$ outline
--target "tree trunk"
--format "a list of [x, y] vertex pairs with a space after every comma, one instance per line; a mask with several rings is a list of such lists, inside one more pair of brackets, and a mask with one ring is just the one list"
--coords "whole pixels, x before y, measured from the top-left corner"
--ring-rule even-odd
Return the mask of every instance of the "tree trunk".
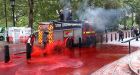
[[31, 27], [32, 30], [33, 27], [33, 17], [34, 11], [33, 13], [34, 5], [34, 0], [28, 0], [29, 8], [29, 23], [28, 27]]
[[132, 10], [132, 27], [134, 24], [134, 12]]

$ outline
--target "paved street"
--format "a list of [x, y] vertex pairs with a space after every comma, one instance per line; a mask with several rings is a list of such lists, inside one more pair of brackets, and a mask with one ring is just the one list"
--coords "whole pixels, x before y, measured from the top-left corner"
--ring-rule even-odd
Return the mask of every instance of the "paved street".
[[[91, 74], [94, 75], [140, 75], [139, 70], [140, 72], [140, 62], [139, 64], [140, 60], [140, 50], [139, 52], [140, 48], [140, 41], [136, 41], [135, 39], [130, 42], [131, 48], [132, 51], [133, 48], [132, 47], [138, 47], [138, 50], [134, 52], [130, 51], [133, 53], [127, 55], [124, 57], [109, 64], [105, 66], [93, 73]], [[110, 44], [108, 45], [112, 44], [113, 45], [124, 46], [128, 47], [129, 46], [128, 42], [126, 43], [122, 43], [118, 41], [111, 41], [107, 43], [104, 44]], [[133, 39], [131, 38], [127, 38], [123, 40], [126, 41], [130, 39]], [[128, 49], [129, 51], [129, 48]]]

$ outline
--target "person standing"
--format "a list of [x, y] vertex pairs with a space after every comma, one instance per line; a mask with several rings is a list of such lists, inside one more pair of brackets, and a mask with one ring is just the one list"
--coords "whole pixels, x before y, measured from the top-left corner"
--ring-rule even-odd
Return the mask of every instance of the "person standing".
[[136, 37], [136, 41], [138, 41], [138, 35], [139, 37], [138, 29], [136, 27], [134, 30], [134, 33]]
[[31, 34], [28, 39], [27, 42], [28, 43], [32, 46], [33, 46], [35, 39], [35, 35], [33, 34]]
[[59, 15], [60, 21], [64, 21], [64, 16], [63, 9], [62, 9], [58, 12], [57, 12]]
[[122, 30], [120, 30], [118, 31], [119, 35], [119, 40], [118, 41], [122, 40], [120, 41], [123, 41], [124, 37], [124, 34]]
[[131, 29], [131, 37], [134, 37], [135, 33], [134, 35], [134, 26], [132, 26]]
[[47, 42], [47, 38], [48, 32], [43, 32], [43, 46], [45, 49]]
[[32, 34], [31, 37], [31, 44], [33, 47], [35, 39], [35, 34]]
[[31, 34], [28, 39], [26, 45], [26, 54], [27, 62], [28, 62], [30, 61], [27, 61], [31, 59], [31, 55], [34, 42], [35, 38], [35, 35], [33, 34]]

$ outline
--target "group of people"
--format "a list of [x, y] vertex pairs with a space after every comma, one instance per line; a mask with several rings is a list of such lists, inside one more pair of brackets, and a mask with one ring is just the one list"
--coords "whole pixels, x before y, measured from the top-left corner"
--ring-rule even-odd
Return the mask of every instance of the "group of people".
[[57, 11], [58, 16], [59, 14], [60, 21], [67, 21], [72, 20], [72, 12], [70, 8], [66, 8], [64, 9], [59, 10], [61, 11]]
[[[133, 33], [133, 37], [136, 37], [136, 41], [138, 41], [139, 33], [139, 32], [138, 28], [134, 28], [132, 29], [131, 30], [132, 35]], [[119, 40], [117, 41], [123, 41], [124, 37], [124, 34], [122, 30], [120, 28], [118, 31], [119, 36]]]
[[138, 41], [139, 33], [139, 32], [138, 28], [135, 28], [131, 29], [131, 30], [135, 36], [136, 37], [136, 41]]
[[[31, 58], [32, 48], [33, 48], [36, 37], [34, 33], [30, 35], [27, 41], [26, 48], [27, 46], [27, 59], [30, 60]], [[43, 32], [43, 36], [42, 41], [44, 49], [45, 48], [48, 42], [47, 37], [48, 33], [47, 32]], [[46, 56], [46, 53], [44, 53], [44, 56]]]
[[[47, 43], [48, 43], [48, 39], [47, 38], [48, 32], [43, 32], [42, 41], [44, 49], [45, 48]], [[31, 34], [28, 39], [27, 42], [28, 43], [29, 43], [32, 47], [37, 36], [34, 35], [36, 34]]]

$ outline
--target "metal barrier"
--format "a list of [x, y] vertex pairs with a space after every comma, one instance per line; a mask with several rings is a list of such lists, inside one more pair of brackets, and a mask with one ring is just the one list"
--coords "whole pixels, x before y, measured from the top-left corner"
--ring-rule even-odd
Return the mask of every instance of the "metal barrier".
[[129, 55], [131, 53], [131, 49], [130, 44], [131, 41], [137, 38], [138, 37], [134, 37], [130, 39], [123, 42], [121, 43], [125, 43], [129, 42]]
[[[135, 37], [134, 37], [130, 39], [123, 42], [121, 43], [125, 43], [129, 42], [129, 55], [131, 53], [131, 49], [130, 42], [133, 40], [138, 38], [139, 36]], [[139, 69], [137, 74], [133, 69], [131, 65], [131, 60], [130, 63], [128, 65], [129, 69], [132, 73], [134, 75], [139, 75], [138, 72], [139, 74]]]
[[[119, 36], [117, 32], [110, 32], [102, 34], [99, 33], [97, 37], [99, 37], [99, 39], [97, 39], [98, 43], [100, 43], [107, 42], [105, 43], [109, 42], [116, 41], [119, 39]], [[131, 31], [129, 30], [127, 31], [122, 32], [124, 33], [124, 38], [130, 38], [131, 36]]]

